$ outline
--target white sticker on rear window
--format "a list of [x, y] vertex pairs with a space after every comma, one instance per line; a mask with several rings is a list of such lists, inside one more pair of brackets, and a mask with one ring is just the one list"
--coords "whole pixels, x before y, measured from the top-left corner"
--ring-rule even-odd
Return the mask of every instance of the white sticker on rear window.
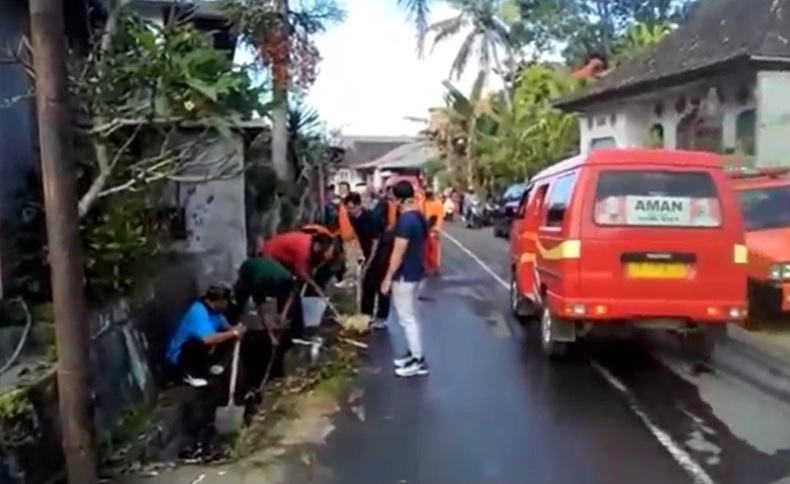
[[597, 203], [595, 209], [595, 222], [601, 225], [658, 226], [671, 227], [717, 227], [721, 222], [718, 200], [708, 198], [671, 197], [661, 196], [630, 196], [619, 196], [607, 197]]

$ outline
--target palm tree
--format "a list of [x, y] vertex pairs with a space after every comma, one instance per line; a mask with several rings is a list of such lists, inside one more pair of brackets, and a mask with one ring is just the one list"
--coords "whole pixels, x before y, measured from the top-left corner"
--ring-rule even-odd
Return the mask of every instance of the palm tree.
[[428, 17], [430, 13], [430, 5], [434, 0], [396, 0], [397, 5], [403, 8], [414, 23], [417, 31], [417, 49], [420, 56], [423, 54], [424, 44], [428, 29]]
[[490, 111], [490, 99], [482, 95], [484, 77], [479, 75], [469, 95], [463, 94], [458, 88], [448, 81], [444, 82], [445, 90], [445, 106], [435, 115], [433, 130], [430, 137], [436, 144], [446, 164], [447, 171], [455, 177], [457, 181], [469, 186], [475, 185], [476, 155], [475, 134], [479, 120]]
[[[448, 39], [463, 34], [463, 40], [450, 68], [450, 77], [458, 79], [464, 72], [470, 60], [476, 56], [480, 74], [484, 78], [493, 71], [504, 73], [509, 72], [513, 59], [513, 51], [508, 26], [502, 18], [504, 4], [502, 0], [447, 0], [448, 4], [458, 10], [458, 14], [450, 18], [439, 21], [428, 26], [427, 32], [433, 33], [433, 47]], [[505, 51], [504, 68], [500, 53], [501, 49]]]

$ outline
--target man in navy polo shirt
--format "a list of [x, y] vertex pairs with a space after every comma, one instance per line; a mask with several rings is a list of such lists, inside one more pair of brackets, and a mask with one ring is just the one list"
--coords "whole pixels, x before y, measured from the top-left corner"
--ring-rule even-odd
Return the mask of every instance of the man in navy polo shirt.
[[414, 187], [407, 180], [396, 184], [392, 190], [393, 197], [399, 205], [400, 213], [394, 229], [395, 238], [387, 272], [381, 284], [381, 293], [391, 294], [393, 315], [403, 328], [408, 346], [408, 353], [395, 359], [395, 371], [398, 376], [408, 377], [428, 374], [428, 367], [424, 357], [420, 322], [417, 312], [418, 288], [425, 275], [424, 254], [426, 240], [429, 235], [429, 225], [416, 203]]

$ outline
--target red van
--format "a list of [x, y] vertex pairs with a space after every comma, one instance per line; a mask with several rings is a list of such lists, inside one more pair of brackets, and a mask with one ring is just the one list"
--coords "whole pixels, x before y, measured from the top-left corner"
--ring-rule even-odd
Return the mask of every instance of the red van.
[[748, 251], [748, 288], [750, 312], [754, 316], [772, 318], [786, 316], [790, 311], [790, 167], [781, 167], [745, 168], [735, 168], [727, 173], [740, 202], [746, 234], [745, 238]]
[[559, 355], [580, 338], [596, 330], [616, 331], [629, 328], [672, 330], [684, 334], [684, 340], [699, 357], [709, 357], [716, 339], [729, 322], [742, 323], [746, 317], [747, 281], [747, 254], [739, 205], [718, 156], [709, 153], [659, 150], [599, 150], [565, 160], [545, 169], [531, 180], [516, 213], [510, 240], [511, 272], [511, 306], [518, 316], [539, 318], [542, 349], [550, 356]]

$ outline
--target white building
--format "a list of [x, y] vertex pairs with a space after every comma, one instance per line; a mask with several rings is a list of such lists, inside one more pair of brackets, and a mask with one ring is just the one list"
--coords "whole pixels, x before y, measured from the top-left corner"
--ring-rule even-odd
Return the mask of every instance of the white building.
[[790, 10], [790, 0], [720, 0], [704, 3], [693, 17], [646, 54], [633, 58], [602, 77], [589, 89], [557, 102], [556, 107], [580, 114], [580, 152], [606, 147], [654, 147], [743, 153], [759, 164], [789, 163], [790, 130], [790, 45], [784, 36], [790, 29], [790, 17], [781, 13]]
[[369, 163], [406, 144], [414, 141], [414, 137], [358, 136], [342, 136], [341, 146], [345, 151], [342, 163], [329, 179], [329, 183], [336, 186], [341, 183], [349, 183], [353, 190], [362, 186], [373, 185], [373, 169], [363, 169], [362, 165]]

